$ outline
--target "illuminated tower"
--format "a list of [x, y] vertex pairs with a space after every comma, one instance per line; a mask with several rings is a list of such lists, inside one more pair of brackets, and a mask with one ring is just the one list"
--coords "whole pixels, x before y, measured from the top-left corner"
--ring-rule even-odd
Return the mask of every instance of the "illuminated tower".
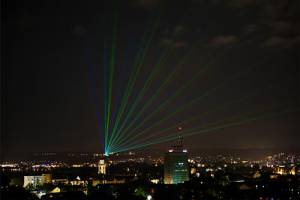
[[107, 166], [105, 160], [104, 159], [100, 159], [98, 163], [98, 174], [101, 174], [106, 175], [106, 170]]
[[173, 146], [173, 148], [169, 149], [167, 153], [165, 154], [164, 165], [164, 183], [167, 184], [173, 184], [184, 183], [184, 182], [189, 180], [189, 174], [188, 157], [187, 150], [183, 149], [182, 142], [182, 140], [180, 140], [178, 145]]

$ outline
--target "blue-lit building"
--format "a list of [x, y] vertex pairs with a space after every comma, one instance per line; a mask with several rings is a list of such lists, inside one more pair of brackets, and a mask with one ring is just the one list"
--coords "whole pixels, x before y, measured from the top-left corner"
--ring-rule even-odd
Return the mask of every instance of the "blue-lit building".
[[168, 150], [169, 151], [165, 154], [164, 165], [164, 183], [167, 184], [173, 184], [184, 183], [184, 182], [189, 180], [189, 174], [188, 155], [187, 150], [183, 149], [182, 145], [178, 145]]

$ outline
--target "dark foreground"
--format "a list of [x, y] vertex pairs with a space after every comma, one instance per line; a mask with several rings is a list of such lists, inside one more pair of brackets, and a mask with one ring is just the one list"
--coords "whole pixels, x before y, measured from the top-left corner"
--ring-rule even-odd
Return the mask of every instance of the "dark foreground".
[[[170, 199], [175, 200], [179, 200], [228, 199], [234, 199], [238, 200], [245, 199], [265, 199], [272, 200], [300, 199], [300, 176], [282, 176], [275, 179], [268, 179], [260, 178], [256, 180], [251, 179], [251, 181], [241, 182], [237, 181], [233, 182], [229, 182], [225, 177], [216, 179], [207, 177], [200, 179], [194, 179], [184, 184], [173, 185], [153, 184], [141, 181], [133, 181], [125, 184], [107, 185], [87, 186], [84, 190], [79, 186], [57, 186], [49, 185], [39, 189], [42, 190], [50, 190], [56, 187], [60, 187], [61, 192], [57, 193], [49, 193], [41, 197], [42, 200], [117, 200], [165, 200]], [[34, 194], [32, 192], [21, 187], [1, 186], [1, 200], [38, 200], [39, 198]]]

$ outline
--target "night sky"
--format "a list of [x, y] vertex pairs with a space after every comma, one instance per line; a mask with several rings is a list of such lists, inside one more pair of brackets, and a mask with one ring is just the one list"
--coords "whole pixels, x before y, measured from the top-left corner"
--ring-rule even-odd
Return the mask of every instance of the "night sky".
[[[237, 126], [184, 138], [184, 144], [189, 148], [299, 148], [299, 92], [300, 0], [160, 0], [148, 0], [108, 1], [86, 1], [36, 0], [25, 1], [5, 0], [2, 4], [2, 133], [2, 153], [15, 153], [53, 151], [57, 152], [66, 151], [103, 151], [103, 129], [102, 122], [107, 62], [112, 47], [114, 16], [117, 16], [115, 69], [113, 80], [112, 115], [113, 123], [133, 67], [134, 59], [146, 33], [147, 38], [152, 30], [153, 37], [128, 102], [128, 109], [141, 90], [145, 81], [164, 52], [168, 50], [168, 55], [156, 73], [149, 87], [129, 121], [133, 121], [135, 115], [175, 69], [174, 75], [152, 104], [145, 111], [140, 119], [134, 123], [133, 128], [139, 124], [167, 99], [205, 67], [210, 67], [200, 75], [137, 130], [142, 131], [168, 114], [209, 91], [208, 95], [196, 102], [186, 107], [181, 111], [144, 134], [148, 135], [199, 114], [197, 119], [185, 124], [179, 124], [183, 131], [242, 114], [279, 113], [283, 110], [290, 110], [287, 113]], [[236, 102], [201, 117], [201, 114], [232, 101]], [[179, 132], [178, 127], [153, 138], [158, 138]], [[166, 149], [166, 143], [147, 147]], [[178, 62], [182, 65], [177, 68]]]

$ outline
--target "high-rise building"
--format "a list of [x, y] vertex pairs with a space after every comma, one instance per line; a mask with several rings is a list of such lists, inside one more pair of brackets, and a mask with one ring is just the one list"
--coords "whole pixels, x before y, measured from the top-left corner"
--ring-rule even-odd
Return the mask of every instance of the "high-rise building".
[[101, 174], [106, 175], [106, 170], [107, 166], [105, 160], [104, 159], [100, 159], [98, 163], [98, 174]]
[[168, 151], [165, 155], [164, 164], [164, 183], [167, 184], [173, 184], [184, 183], [184, 182], [189, 180], [189, 172], [188, 159], [188, 155], [187, 150], [183, 149], [183, 147], [180, 140], [180, 144], [174, 146], [170, 149]]

